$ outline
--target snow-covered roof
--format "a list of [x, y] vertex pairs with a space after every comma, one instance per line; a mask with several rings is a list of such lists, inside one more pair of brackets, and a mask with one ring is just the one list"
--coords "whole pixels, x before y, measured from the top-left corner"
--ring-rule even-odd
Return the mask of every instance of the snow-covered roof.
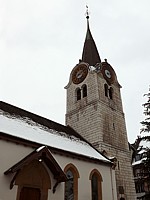
[[150, 148], [150, 141], [141, 141], [139, 146], [145, 148]]
[[134, 158], [132, 164], [133, 168], [135, 166], [137, 166], [143, 163], [146, 158], [144, 154], [145, 154], [146, 151], [147, 153], [147, 148], [150, 148], [150, 141], [146, 140], [144, 140], [141, 138], [149, 136], [148, 135], [148, 133], [143, 133], [139, 136], [138, 137], [135, 143], [137, 147], [135, 148], [137, 148], [135, 152]]
[[138, 152], [139, 155], [145, 153], [146, 151], [146, 149], [143, 149]]
[[34, 121], [27, 117], [20, 116], [12, 114], [11, 114], [0, 109], [0, 132], [2, 132], [15, 137], [38, 143], [42, 145], [46, 145], [55, 148], [62, 150], [63, 150], [88, 157], [100, 160], [107, 162], [110, 162], [85, 141], [80, 138], [74, 136], [70, 134], [69, 136], [66, 132], [64, 132], [58, 131], [54, 129], [49, 128]]
[[143, 158], [137, 161], [134, 161], [132, 164], [132, 166], [135, 166], [140, 164], [143, 163], [144, 160], [146, 160], [146, 158]]

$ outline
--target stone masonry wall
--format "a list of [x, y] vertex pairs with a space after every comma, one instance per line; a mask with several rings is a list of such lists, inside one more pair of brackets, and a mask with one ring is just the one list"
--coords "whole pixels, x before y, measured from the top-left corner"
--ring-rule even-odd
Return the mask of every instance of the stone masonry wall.
[[[117, 82], [112, 85], [113, 89], [113, 99], [109, 99], [109, 98], [105, 96], [104, 87], [105, 81], [101, 74], [90, 72], [85, 80], [81, 83], [77, 85], [71, 83], [67, 90], [67, 105], [66, 124], [71, 126], [73, 128], [95, 146], [98, 150], [102, 151], [105, 150], [109, 155], [117, 158], [116, 169], [116, 181], [117, 185], [118, 199], [122, 196], [127, 200], [136, 200], [135, 189], [131, 165], [131, 160], [128, 143], [125, 120], [122, 106], [122, 102], [120, 92], [120, 87]], [[75, 91], [77, 87], [81, 88], [83, 84], [87, 85], [88, 92], [86, 97], [78, 101], [76, 100]], [[123, 186], [124, 191], [120, 191]], [[125, 194], [119, 194], [123, 192]]]

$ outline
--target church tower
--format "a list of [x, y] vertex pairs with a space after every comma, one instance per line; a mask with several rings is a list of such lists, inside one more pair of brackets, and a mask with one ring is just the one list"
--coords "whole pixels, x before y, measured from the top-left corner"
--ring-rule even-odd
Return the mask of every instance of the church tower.
[[100, 57], [89, 27], [89, 16], [87, 11], [87, 31], [84, 45], [83, 49], [82, 58], [79, 62], [73, 69], [71, 73], [68, 85], [65, 87], [67, 91], [67, 100], [66, 121], [66, 125], [70, 126], [79, 133], [95, 147], [109, 157], [117, 157], [116, 170], [116, 179], [118, 200], [120, 199], [131, 200], [136, 200], [135, 190], [132, 171], [131, 164], [131, 158], [129, 150], [126, 128], [125, 120], [122, 105], [120, 90], [121, 87], [117, 79], [117, 76], [113, 68], [106, 59], [102, 62]]

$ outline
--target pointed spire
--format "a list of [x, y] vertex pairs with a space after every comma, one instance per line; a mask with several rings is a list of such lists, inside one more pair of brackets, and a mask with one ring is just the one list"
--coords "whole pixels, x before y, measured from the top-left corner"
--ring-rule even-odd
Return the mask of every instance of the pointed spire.
[[87, 24], [87, 31], [85, 40], [83, 50], [82, 57], [82, 61], [87, 63], [91, 66], [95, 66], [96, 64], [101, 62], [101, 61], [97, 48], [91, 33], [89, 26], [89, 15], [88, 6], [86, 6], [87, 10], [86, 12]]

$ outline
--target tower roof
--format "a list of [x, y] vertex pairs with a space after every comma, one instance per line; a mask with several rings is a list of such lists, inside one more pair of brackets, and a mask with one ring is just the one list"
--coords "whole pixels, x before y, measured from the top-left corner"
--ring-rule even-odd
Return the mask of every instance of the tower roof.
[[87, 31], [85, 40], [83, 50], [82, 57], [82, 61], [87, 63], [91, 66], [95, 66], [96, 64], [101, 62], [101, 61], [96, 45], [91, 33], [89, 25], [89, 15], [87, 10], [87, 14], [86, 12], [87, 16], [86, 15], [87, 20]]

